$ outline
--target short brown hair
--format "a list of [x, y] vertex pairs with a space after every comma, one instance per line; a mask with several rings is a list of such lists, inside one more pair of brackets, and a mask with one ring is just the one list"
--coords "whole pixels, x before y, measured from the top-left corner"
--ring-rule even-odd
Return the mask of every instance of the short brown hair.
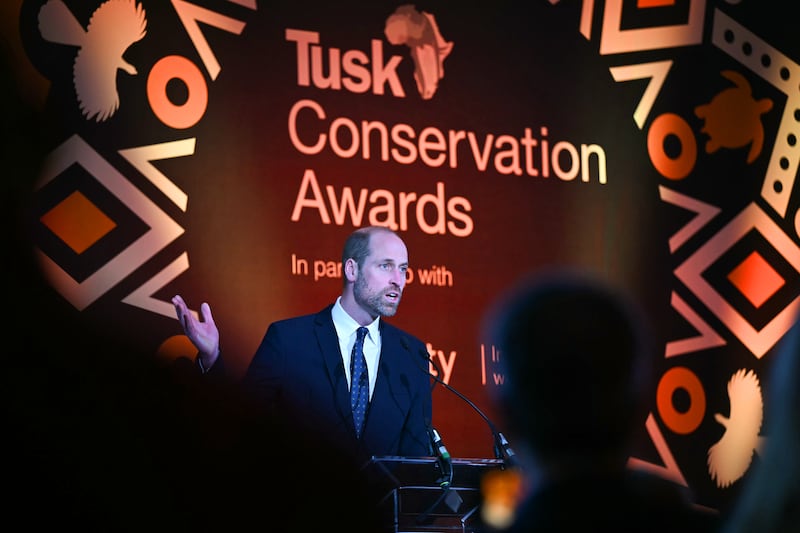
[[[355, 230], [348, 236], [344, 244], [342, 255], [342, 269], [348, 259], [353, 258], [361, 269], [365, 260], [370, 253], [370, 239], [373, 234], [379, 232], [385, 232], [397, 235], [395, 231], [387, 227], [381, 226], [366, 226]], [[343, 275], [343, 284], [346, 284], [347, 280]]]

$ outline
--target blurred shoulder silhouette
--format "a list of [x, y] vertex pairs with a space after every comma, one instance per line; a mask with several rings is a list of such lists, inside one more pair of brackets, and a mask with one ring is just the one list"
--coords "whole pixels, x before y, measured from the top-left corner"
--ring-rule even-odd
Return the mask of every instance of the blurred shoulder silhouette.
[[[133, 347], [84, 323], [78, 312], [58, 303], [57, 294], [30, 269], [16, 279], [27, 290], [11, 300], [16, 316], [4, 367], [5, 448], [8, 454], [3, 479], [7, 486], [4, 502], [5, 516], [33, 531], [72, 527], [85, 531], [157, 531], [182, 532], [259, 530], [318, 532], [332, 528], [373, 533], [379, 530], [378, 518], [367, 503], [372, 497], [356, 466], [292, 422], [266, 413], [231, 382], [205, 380], [190, 363], [187, 368]], [[362, 502], [356, 518], [341, 511], [354, 501]]]
[[800, 321], [796, 321], [794, 326], [783, 338], [774, 354], [775, 358], [768, 370], [770, 387], [767, 393], [765, 408], [765, 425], [766, 443], [762, 452], [744, 480], [744, 486], [727, 515], [722, 529], [723, 533], [743, 533], [750, 532], [769, 533], [800, 532]]
[[368, 506], [362, 505], [356, 518], [342, 510], [353, 501], [365, 501], [371, 497], [353, 465], [297, 428], [292, 421], [267, 416], [231, 384], [204, 381], [195, 369], [175, 365], [92, 326], [49, 285], [39, 269], [29, 232], [26, 211], [41, 157], [41, 145], [36, 113], [21, 102], [12, 79], [3, 73], [4, 125], [3, 160], [10, 170], [3, 180], [3, 229], [4, 361], [1, 388], [4, 419], [3, 518], [30, 532], [74, 528], [84, 531], [300, 531], [317, 532], [332, 529], [374, 533], [379, 527]]
[[492, 396], [520, 459], [525, 490], [508, 531], [645, 531], [660, 532], [715, 531], [718, 515], [694, 507], [683, 487], [656, 476], [626, 467], [635, 433], [644, 427], [647, 411], [645, 405], [654, 389], [652, 332], [641, 310], [624, 293], [590, 273], [575, 271], [543, 272], [523, 278], [498, 300], [485, 318], [485, 333], [497, 349], [505, 382], [494, 390]]

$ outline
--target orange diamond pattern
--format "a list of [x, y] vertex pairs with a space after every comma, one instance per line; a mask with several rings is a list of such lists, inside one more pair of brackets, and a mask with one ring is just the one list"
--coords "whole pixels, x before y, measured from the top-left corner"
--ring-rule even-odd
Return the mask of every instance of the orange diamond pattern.
[[107, 216], [94, 204], [77, 190], [71, 194], [41, 217], [40, 221], [79, 255], [116, 227], [116, 223]]
[[760, 307], [763, 303], [785, 284], [785, 279], [769, 265], [765, 259], [758, 252], [753, 252], [738, 266], [727, 277], [756, 308]]
[[637, 9], [643, 8], [654, 7], [661, 7], [674, 6], [676, 0], [637, 0]]

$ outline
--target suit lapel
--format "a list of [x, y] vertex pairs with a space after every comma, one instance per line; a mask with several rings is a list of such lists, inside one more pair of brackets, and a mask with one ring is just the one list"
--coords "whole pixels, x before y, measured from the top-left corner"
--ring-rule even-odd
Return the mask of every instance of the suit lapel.
[[383, 425], [389, 420], [397, 416], [397, 406], [392, 407], [391, 402], [396, 401], [395, 390], [402, 386], [401, 377], [392, 374], [392, 368], [397, 369], [397, 365], [392, 365], [391, 361], [397, 354], [398, 337], [384, 327], [381, 322], [381, 351], [377, 378], [365, 425], [364, 438], [371, 441], [376, 439], [380, 440], [387, 436], [383, 434]]
[[338, 339], [331, 315], [331, 306], [329, 306], [315, 316], [315, 332], [330, 384], [333, 389], [337, 410], [344, 423], [348, 425], [351, 432], [355, 435], [350, 404], [349, 392], [346, 377], [343, 366], [343, 360]]

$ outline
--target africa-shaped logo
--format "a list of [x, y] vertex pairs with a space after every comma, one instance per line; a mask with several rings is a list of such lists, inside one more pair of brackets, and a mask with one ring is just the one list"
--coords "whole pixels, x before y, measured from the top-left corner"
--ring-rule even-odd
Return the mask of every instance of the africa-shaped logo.
[[56, 43], [79, 47], [73, 65], [73, 81], [82, 114], [88, 119], [94, 119], [98, 122], [104, 121], [114, 114], [119, 106], [116, 75], [119, 68], [131, 75], [137, 75], [137, 69], [123, 58], [125, 51], [134, 43], [142, 39], [146, 33], [146, 17], [141, 4], [136, 5], [135, 0], [107, 0], [94, 11], [85, 30], [62, 0], [48, 0], [41, 8], [38, 15], [39, 31], [44, 39]]
[[750, 85], [745, 77], [734, 71], [727, 70], [720, 73], [734, 83], [735, 87], [726, 89], [714, 96], [710, 103], [695, 107], [695, 114], [706, 121], [701, 132], [706, 133], [711, 137], [706, 144], [706, 153], [713, 153], [721, 147], [737, 148], [751, 144], [747, 159], [747, 163], [752, 163], [760, 153], [763, 146], [764, 131], [760, 116], [773, 108], [773, 102], [767, 98], [756, 101], [752, 96]]
[[426, 12], [419, 13], [412, 5], [404, 5], [397, 8], [393, 14], [387, 18], [384, 32], [389, 42], [395, 45], [405, 44], [410, 48], [415, 67], [414, 76], [419, 94], [426, 100], [431, 99], [437, 90], [439, 81], [444, 77], [443, 61], [452, 51], [453, 43], [445, 41], [440, 32], [434, 16]]

